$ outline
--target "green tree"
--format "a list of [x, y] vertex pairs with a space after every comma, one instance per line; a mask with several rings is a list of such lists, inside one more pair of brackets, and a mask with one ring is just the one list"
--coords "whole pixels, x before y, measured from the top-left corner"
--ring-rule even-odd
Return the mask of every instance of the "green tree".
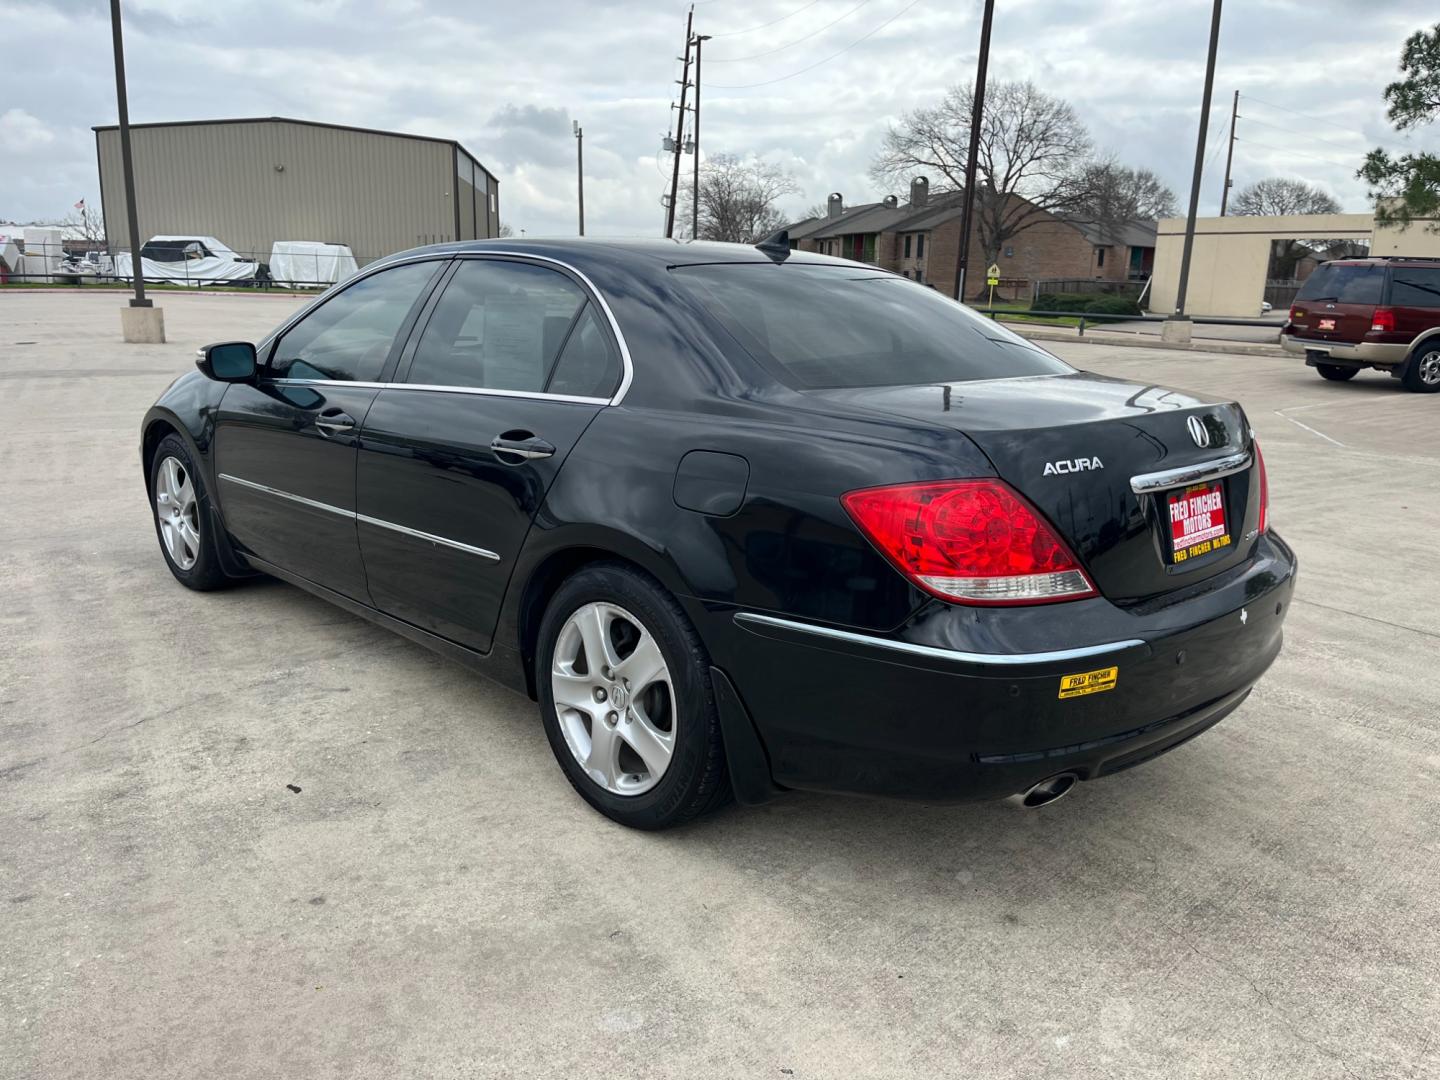
[[[1406, 228], [1416, 220], [1440, 217], [1440, 156], [1429, 153], [1408, 153], [1393, 157], [1385, 150], [1378, 148], [1369, 152], [1357, 175], [1371, 185], [1370, 196], [1378, 201], [1376, 216], [1379, 223]], [[1387, 115], [1399, 132], [1432, 123], [1440, 114], [1440, 22], [1428, 31], [1418, 31], [1406, 40], [1401, 50], [1400, 69], [1404, 77], [1387, 86], [1383, 94], [1389, 105]], [[1428, 229], [1440, 232], [1440, 221], [1432, 221]]]

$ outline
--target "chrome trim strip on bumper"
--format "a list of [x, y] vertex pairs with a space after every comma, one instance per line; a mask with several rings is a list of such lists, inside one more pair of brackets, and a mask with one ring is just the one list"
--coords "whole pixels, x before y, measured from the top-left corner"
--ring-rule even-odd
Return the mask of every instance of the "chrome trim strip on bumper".
[[282, 499], [294, 502], [315, 509], [396, 532], [435, 544], [451, 548], [494, 561], [501, 561], [501, 556], [492, 551], [351, 511], [228, 474], [220, 473], [219, 479]]
[[1044, 652], [999, 654], [965, 652], [883, 638], [756, 613], [740, 612], [733, 617], [738, 624], [750, 623], [802, 632], [833, 640], [885, 649], [913, 655], [964, 663], [1009, 666], [1033, 665], [1083, 659], [1145, 645], [1142, 639], [1131, 639], [1110, 643]]
[[1243, 471], [1252, 465], [1251, 455], [1247, 450], [1224, 457], [1193, 465], [1133, 476], [1130, 483], [1133, 493], [1146, 494], [1176, 487], [1217, 479]]

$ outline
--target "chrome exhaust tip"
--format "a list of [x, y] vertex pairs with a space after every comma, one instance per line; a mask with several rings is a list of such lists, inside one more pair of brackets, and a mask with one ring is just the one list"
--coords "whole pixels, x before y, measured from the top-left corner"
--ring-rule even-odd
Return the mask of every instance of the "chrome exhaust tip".
[[1040, 781], [1025, 791], [1008, 797], [1006, 801], [1016, 806], [1027, 809], [1040, 807], [1052, 803], [1067, 794], [1080, 779], [1075, 772], [1063, 772]]

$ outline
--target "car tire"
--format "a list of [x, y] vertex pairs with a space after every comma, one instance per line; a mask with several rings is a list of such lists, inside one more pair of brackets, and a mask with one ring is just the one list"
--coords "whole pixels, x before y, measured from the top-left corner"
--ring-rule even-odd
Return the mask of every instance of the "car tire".
[[1329, 381], [1348, 381], [1358, 374], [1359, 368], [1337, 365], [1316, 363], [1316, 369], [1321, 377]]
[[209, 591], [231, 584], [222, 567], [208, 509], [208, 499], [203, 480], [184, 441], [173, 433], [161, 440], [151, 460], [149, 489], [153, 520], [163, 557], [172, 574], [182, 585], [198, 591]]
[[1402, 383], [1406, 389], [1413, 392], [1426, 393], [1440, 392], [1440, 342], [1421, 349], [1412, 355], [1406, 363], [1402, 377]]
[[536, 680], [545, 731], [555, 757], [575, 790], [593, 807], [619, 824], [648, 831], [680, 825], [725, 803], [730, 794], [718, 711], [705, 647], [677, 602], [651, 577], [619, 563], [597, 563], [583, 568], [563, 583], [548, 604], [539, 629]]

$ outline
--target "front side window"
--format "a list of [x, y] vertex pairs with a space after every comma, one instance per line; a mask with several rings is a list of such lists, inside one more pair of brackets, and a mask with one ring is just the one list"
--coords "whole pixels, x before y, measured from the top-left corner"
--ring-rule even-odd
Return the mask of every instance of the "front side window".
[[550, 268], [502, 260], [464, 260], [460, 264], [425, 327], [407, 377], [409, 383], [538, 393], [544, 391], [557, 357], [579, 323], [588, 298], [582, 289], [564, 274]]
[[273, 350], [269, 367], [272, 378], [371, 382], [379, 379], [402, 326], [442, 264], [436, 260], [405, 264], [372, 274], [352, 284], [317, 308], [284, 334]]
[[1390, 304], [1401, 307], [1440, 308], [1440, 266], [1434, 267], [1393, 267]]
[[746, 263], [682, 267], [673, 272], [744, 348], [781, 381], [797, 389], [921, 384], [1069, 373], [1075, 369], [1025, 339], [935, 291], [879, 271], [808, 265]]

